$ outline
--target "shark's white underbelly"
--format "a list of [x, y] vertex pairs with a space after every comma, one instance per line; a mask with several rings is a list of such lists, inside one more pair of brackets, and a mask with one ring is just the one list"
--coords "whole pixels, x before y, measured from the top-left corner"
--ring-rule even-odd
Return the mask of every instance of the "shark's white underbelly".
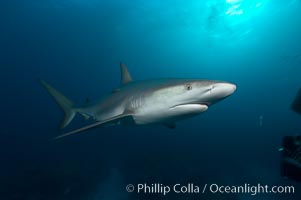
[[134, 113], [133, 118], [136, 124], [147, 124], [158, 123], [173, 122], [181, 120], [187, 118], [192, 117], [206, 111], [209, 107], [207, 105], [197, 104], [184, 104], [186, 105], [181, 105], [175, 106], [171, 108], [167, 108], [163, 106], [152, 107], [148, 107], [137, 110], [135, 114]]

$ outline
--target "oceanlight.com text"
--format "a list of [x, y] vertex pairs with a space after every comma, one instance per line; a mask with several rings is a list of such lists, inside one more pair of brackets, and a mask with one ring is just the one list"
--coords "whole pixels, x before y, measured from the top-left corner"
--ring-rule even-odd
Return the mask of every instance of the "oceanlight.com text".
[[207, 184], [199, 185], [192, 183], [182, 184], [178, 183], [173, 185], [167, 185], [159, 183], [151, 183], [153, 184], [146, 183], [141, 184], [135, 184], [137, 185], [129, 184], [126, 187], [126, 191], [131, 193], [144, 194], [154, 194], [161, 195], [165, 196], [171, 193], [180, 194], [204, 194], [208, 193], [217, 194], [248, 194], [253, 196], [261, 194], [294, 194], [295, 190], [294, 186], [272, 186], [261, 184], [252, 185], [247, 183], [240, 185], [221, 185], [213, 183], [214, 184]]

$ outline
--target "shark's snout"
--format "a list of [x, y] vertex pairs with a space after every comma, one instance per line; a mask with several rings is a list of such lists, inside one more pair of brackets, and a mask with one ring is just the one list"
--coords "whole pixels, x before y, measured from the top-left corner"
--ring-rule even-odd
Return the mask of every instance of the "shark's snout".
[[225, 91], [228, 92], [229, 95], [233, 94], [236, 90], [236, 88], [237, 88], [235, 84], [229, 83], [223, 83], [226, 85], [223, 86]]
[[220, 97], [218, 98], [223, 98], [228, 96], [234, 93], [236, 89], [236, 85], [231, 83], [218, 83], [213, 86], [212, 93], [217, 95], [218, 96]]

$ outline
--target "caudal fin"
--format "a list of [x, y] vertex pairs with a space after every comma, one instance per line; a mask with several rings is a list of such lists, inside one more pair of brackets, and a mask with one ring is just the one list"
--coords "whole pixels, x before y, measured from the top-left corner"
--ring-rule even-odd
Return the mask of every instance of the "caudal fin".
[[74, 117], [76, 113], [76, 111], [73, 107], [73, 102], [69, 100], [69, 99], [59, 92], [52, 87], [44, 81], [42, 80], [40, 80], [40, 84], [45, 88], [54, 99], [56, 102], [64, 112], [65, 114], [64, 118], [60, 126], [61, 129], [66, 127], [72, 120]]

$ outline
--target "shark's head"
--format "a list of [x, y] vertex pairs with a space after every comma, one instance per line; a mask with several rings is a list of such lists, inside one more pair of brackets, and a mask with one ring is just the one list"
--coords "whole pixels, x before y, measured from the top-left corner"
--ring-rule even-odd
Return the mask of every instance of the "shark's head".
[[[153, 87], [145, 93], [149, 95], [143, 95], [145, 98], [143, 102], [142, 109], [137, 109], [139, 110], [135, 116], [136, 123], [141, 124], [164, 122], [168, 123], [191, 117], [201, 113], [207, 110], [209, 106], [229, 96], [236, 90], [236, 86], [234, 84], [220, 81], [200, 80], [178, 79], [166, 79], [154, 83]], [[135, 100], [133, 105], [137, 105], [139, 101]]]
[[176, 105], [195, 104], [201, 104], [209, 106], [229, 96], [234, 93], [236, 89], [236, 85], [231, 83], [219, 81], [199, 80], [181, 80], [173, 86], [169, 88], [169, 91], [173, 91], [173, 99], [171, 96], [171, 103]]
[[190, 85], [194, 86], [196, 91], [192, 95], [192, 99], [194, 95], [196, 97], [194, 98], [199, 99], [199, 103], [204, 103], [208, 105], [210, 105], [224, 99], [234, 93], [236, 89], [236, 85], [232, 83], [217, 81], [195, 81]]

